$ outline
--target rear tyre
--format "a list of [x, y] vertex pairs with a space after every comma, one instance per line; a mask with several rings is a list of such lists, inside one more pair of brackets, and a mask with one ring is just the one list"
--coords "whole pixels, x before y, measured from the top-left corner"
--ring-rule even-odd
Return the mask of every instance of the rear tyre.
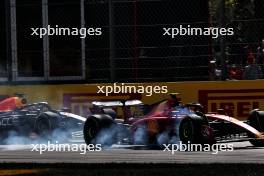
[[115, 124], [111, 117], [110, 117], [107, 115], [101, 115], [97, 117], [92, 116], [87, 118], [86, 122], [85, 122], [83, 131], [85, 143], [88, 145], [91, 144], [100, 144], [103, 146], [111, 146], [114, 142], [115, 144], [116, 133]]

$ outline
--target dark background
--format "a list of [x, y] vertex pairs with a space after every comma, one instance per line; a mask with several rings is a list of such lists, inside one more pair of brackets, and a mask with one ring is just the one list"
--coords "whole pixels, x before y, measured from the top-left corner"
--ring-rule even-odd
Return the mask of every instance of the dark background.
[[[221, 10], [220, 0], [122, 0], [47, 0], [47, 4], [42, 0], [15, 0], [15, 5], [11, 6], [12, 0], [0, 1], [0, 77], [7, 78], [7, 81], [2, 81], [3, 84], [38, 83], [85, 83], [108, 82], [144, 82], [167, 81], [194, 81], [208, 80], [208, 62], [215, 58], [220, 65], [222, 60], [227, 58], [235, 63], [245, 63], [247, 54], [244, 48], [248, 45], [254, 54], [263, 36], [264, 23], [263, 18], [264, 1], [234, 0], [225, 3], [225, 12]], [[216, 39], [206, 36], [178, 36], [172, 39], [163, 35], [162, 27], [179, 27], [180, 24], [193, 27], [234, 27], [235, 33], [234, 37], [225, 37], [225, 43], [221, 43], [220, 38]], [[101, 27], [103, 32], [102, 36], [88, 36], [83, 40], [76, 36], [51, 36], [41, 39], [36, 36], [31, 36], [31, 28], [42, 27], [45, 23], [52, 26], [81, 28], [83, 23], [85, 28], [94, 27]], [[226, 53], [221, 52], [221, 48], [224, 44], [226, 48]], [[15, 19], [9, 14], [16, 13]]]

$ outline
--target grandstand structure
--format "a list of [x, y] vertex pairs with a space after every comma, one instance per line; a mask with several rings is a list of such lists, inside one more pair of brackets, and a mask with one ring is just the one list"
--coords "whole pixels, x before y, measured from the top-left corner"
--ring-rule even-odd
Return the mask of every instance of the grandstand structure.
[[[163, 36], [163, 28], [169, 27], [173, 28], [181, 25], [204, 28], [210, 26], [215, 23], [211, 21], [209, 10], [209, 2], [205, 0], [120, 0], [2, 0], [0, 4], [0, 82], [4, 84], [9, 83], [87, 83], [110, 82], [149, 82], [164, 81], [168, 82], [175, 81], [200, 81], [209, 79], [208, 68], [209, 61], [214, 58], [214, 51], [221, 47], [217, 46], [210, 36], [178, 36], [174, 38]], [[97, 27], [102, 29], [102, 35], [83, 38], [76, 36], [45, 36], [41, 38], [31, 35], [31, 28], [45, 28], [49, 25], [71, 28], [82, 28]]]

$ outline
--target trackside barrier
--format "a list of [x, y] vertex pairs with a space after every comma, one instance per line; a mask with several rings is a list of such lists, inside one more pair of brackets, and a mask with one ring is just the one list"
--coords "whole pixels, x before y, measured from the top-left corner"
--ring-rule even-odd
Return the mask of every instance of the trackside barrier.
[[[188, 82], [157, 83], [145, 83], [141, 84], [137, 83], [125, 84], [126, 85], [158, 86], [167, 86], [168, 92], [179, 92], [182, 103], [195, 102], [200, 102], [205, 108], [206, 112], [214, 112], [219, 108], [225, 108], [229, 114], [240, 119], [246, 119], [250, 110], [255, 108], [264, 109], [264, 80], [254, 80], [252, 81], [228, 81]], [[137, 94], [136, 96], [133, 94], [110, 94], [106, 96], [102, 93], [97, 93], [99, 88], [96, 86], [104, 86], [102, 85], [110, 86], [114, 84], [69, 84], [65, 85], [27, 85], [5, 86], [0, 86], [0, 96], [12, 95], [15, 93], [25, 93], [29, 103], [44, 101], [48, 101], [52, 107], [59, 109], [63, 107], [70, 108], [72, 112], [82, 115], [86, 114], [91, 104], [90, 102], [94, 100], [105, 100], [129, 98], [141, 99], [144, 103], [151, 104], [162, 99], [166, 99], [167, 95], [166, 93], [153, 93], [152, 96], [146, 96], [146, 94]]]

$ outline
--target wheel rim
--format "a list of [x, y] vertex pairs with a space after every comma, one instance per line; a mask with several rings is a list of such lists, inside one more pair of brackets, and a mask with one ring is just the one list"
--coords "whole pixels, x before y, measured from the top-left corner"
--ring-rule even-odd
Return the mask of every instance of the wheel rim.
[[184, 132], [183, 133], [185, 138], [188, 138], [189, 136], [190, 131], [188, 129], [184, 129]]
[[99, 131], [97, 122], [95, 120], [91, 119], [88, 121], [86, 121], [84, 133], [85, 137], [84, 135], [86, 143], [89, 143], [93, 141], [93, 138], [94, 140], [98, 132]]
[[191, 141], [193, 134], [193, 125], [191, 121], [190, 120], [186, 120], [182, 125], [182, 130], [183, 142], [186, 142]]
[[90, 128], [88, 128], [87, 132], [88, 130], [88, 136], [91, 138], [95, 137], [97, 133], [97, 129], [94, 127], [90, 126]]

